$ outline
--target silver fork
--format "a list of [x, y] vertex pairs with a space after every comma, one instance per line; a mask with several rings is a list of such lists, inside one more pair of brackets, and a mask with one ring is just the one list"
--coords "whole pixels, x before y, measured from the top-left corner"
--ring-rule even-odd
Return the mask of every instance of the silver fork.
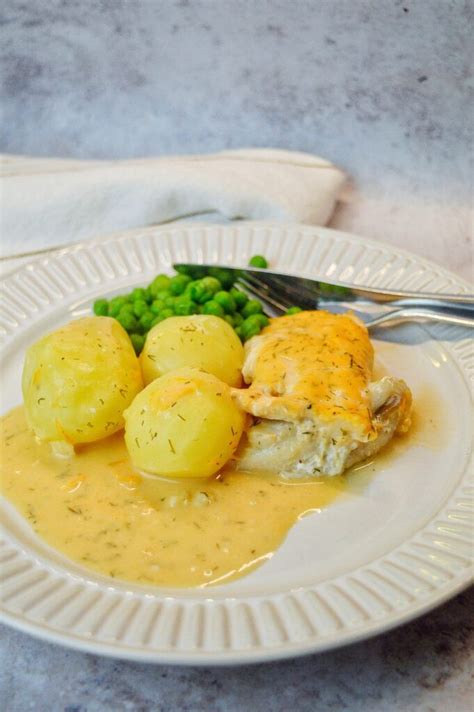
[[[440, 305], [435, 308], [421, 308], [412, 303], [400, 306], [400, 299], [391, 303], [397, 308], [387, 310], [386, 306], [382, 310], [374, 311], [374, 302], [358, 300], [356, 309], [353, 301], [349, 302], [342, 300], [335, 301], [327, 299], [319, 300], [312, 308], [322, 308], [335, 313], [340, 313], [351, 309], [357, 316], [363, 320], [368, 329], [373, 329], [380, 326], [388, 326], [408, 321], [434, 321], [474, 328], [474, 318], [467, 315], [468, 310], [463, 308]], [[279, 316], [285, 313], [289, 307], [301, 305], [290, 300], [276, 290], [265, 290], [254, 284], [250, 284], [244, 280], [237, 280], [248, 294], [258, 298], [265, 303], [267, 312], [272, 316]]]
[[351, 309], [371, 329], [381, 326], [387, 326], [408, 321], [434, 321], [474, 328], [474, 295], [425, 293], [379, 289], [357, 286], [339, 282], [324, 282], [320, 280], [264, 269], [250, 268], [234, 268], [216, 265], [186, 265], [180, 264], [173, 267], [196, 271], [196, 275], [219, 270], [227, 270], [245, 291], [261, 300], [265, 304], [267, 312], [270, 316], [282, 315], [290, 306], [298, 306], [304, 309], [314, 309], [321, 308], [337, 313]]

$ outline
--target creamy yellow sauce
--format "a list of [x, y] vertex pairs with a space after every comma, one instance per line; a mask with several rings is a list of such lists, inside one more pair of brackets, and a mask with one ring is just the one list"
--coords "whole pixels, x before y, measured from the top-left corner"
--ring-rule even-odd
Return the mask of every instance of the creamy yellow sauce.
[[23, 408], [19, 406], [1, 419], [1, 487], [4, 494], [46, 542], [80, 564], [108, 576], [148, 584], [164, 586], [203, 586], [226, 582], [248, 573], [271, 557], [281, 544], [292, 525], [307, 512], [325, 507], [345, 489], [346, 476], [290, 482], [274, 475], [228, 471], [208, 480], [188, 481], [173, 481], [141, 476], [131, 466], [121, 433], [89, 445], [80, 446], [72, 459], [59, 459], [52, 454], [49, 444], [39, 442], [27, 427]]

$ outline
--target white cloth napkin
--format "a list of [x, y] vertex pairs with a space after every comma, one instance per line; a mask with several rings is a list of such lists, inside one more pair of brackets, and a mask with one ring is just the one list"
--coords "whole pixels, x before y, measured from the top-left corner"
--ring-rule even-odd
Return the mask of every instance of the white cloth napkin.
[[328, 161], [310, 154], [269, 149], [249, 149], [222, 152], [217, 154], [116, 161], [91, 161], [2, 156], [0, 175], [1, 215], [1, 253], [3, 257], [29, 253], [116, 231], [162, 223], [197, 215], [220, 216], [228, 219], [277, 220], [324, 225], [330, 217], [345, 180], [344, 173]]

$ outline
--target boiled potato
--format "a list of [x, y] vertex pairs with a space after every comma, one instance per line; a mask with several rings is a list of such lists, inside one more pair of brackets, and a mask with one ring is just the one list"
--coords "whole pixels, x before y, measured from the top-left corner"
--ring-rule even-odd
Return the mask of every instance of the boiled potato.
[[145, 345], [140, 357], [140, 361], [144, 378], [146, 384], [170, 371], [183, 367], [198, 368], [212, 374], [229, 385], [236, 387], [241, 386], [241, 372], [244, 356], [243, 347], [238, 336], [229, 324], [219, 317], [210, 315], [172, 316], [153, 327], [147, 337]]
[[91, 442], [106, 437], [124, 426], [123, 413], [143, 386], [140, 366], [129, 338], [120, 324], [114, 319], [107, 317], [86, 317], [72, 322], [45, 336], [29, 348], [26, 355], [23, 372], [22, 387], [27, 418], [30, 426], [40, 439], [48, 441], [65, 441], [72, 444]]
[[134, 466], [151, 473], [172, 478], [189, 478], [208, 477], [217, 472], [229, 459], [237, 448], [245, 422], [245, 417], [232, 400], [229, 387], [212, 375], [196, 369], [185, 368], [170, 372], [155, 380], [139, 393], [125, 413], [125, 442]]

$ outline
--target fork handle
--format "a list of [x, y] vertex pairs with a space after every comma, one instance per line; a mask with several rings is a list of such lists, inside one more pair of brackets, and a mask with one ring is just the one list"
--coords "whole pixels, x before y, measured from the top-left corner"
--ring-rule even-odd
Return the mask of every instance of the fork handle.
[[461, 326], [470, 328], [474, 328], [474, 318], [467, 316], [427, 309], [415, 308], [408, 308], [396, 309], [366, 322], [367, 328], [373, 328], [382, 325], [392, 325], [396, 323], [407, 321], [434, 321]]

